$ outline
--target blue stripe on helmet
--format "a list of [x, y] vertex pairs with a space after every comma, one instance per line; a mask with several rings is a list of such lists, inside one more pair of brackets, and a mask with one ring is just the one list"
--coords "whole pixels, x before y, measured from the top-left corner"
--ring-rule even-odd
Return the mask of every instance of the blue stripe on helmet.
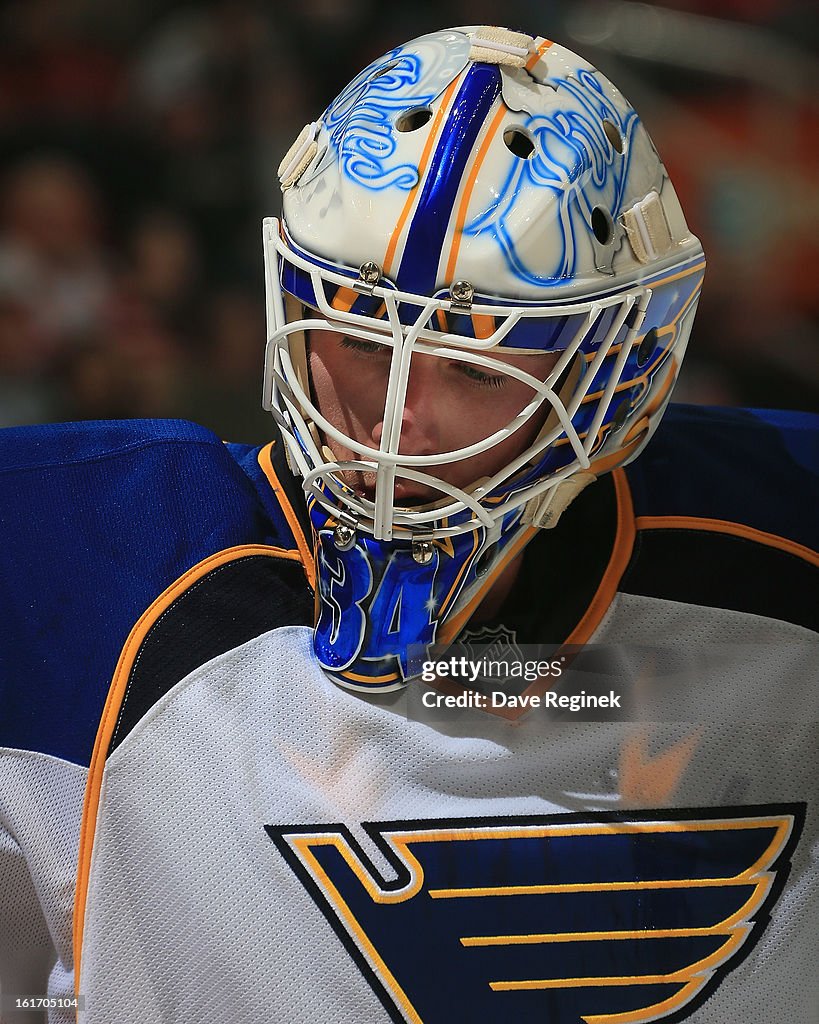
[[478, 63], [468, 67], [449, 115], [441, 138], [434, 152], [421, 196], [412, 221], [396, 281], [398, 289], [431, 296], [435, 289], [438, 262], [457, 193], [476, 139], [500, 90], [500, 72], [498, 66]]

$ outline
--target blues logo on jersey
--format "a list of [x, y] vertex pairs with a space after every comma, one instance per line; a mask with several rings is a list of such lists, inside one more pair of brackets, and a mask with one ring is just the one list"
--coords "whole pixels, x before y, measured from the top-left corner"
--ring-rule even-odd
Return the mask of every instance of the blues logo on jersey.
[[[269, 834], [378, 993], [393, 1020], [415, 1024], [513, 1020], [522, 1024], [615, 1024], [686, 1019], [757, 942], [785, 880], [805, 813], [802, 806], [600, 815], [589, 821], [576, 815], [364, 824], [367, 835], [394, 869], [395, 878], [386, 879], [345, 826], [268, 827]], [[434, 982], [444, 972], [447, 986]]]

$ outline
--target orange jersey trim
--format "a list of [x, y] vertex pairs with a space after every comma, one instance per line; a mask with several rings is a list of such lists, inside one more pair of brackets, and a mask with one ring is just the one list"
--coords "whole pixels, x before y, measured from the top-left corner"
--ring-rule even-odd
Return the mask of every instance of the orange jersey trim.
[[768, 533], [740, 523], [716, 519], [681, 516], [641, 516], [636, 518], [636, 527], [641, 530], [662, 529], [683, 529], [707, 531], [732, 535], [784, 551], [819, 567], [819, 553], [806, 546], [774, 534]]
[[[624, 471], [618, 468], [611, 473], [615, 488], [617, 513], [617, 527], [612, 553], [595, 595], [581, 619], [566, 639], [563, 644], [585, 644], [599, 624], [611, 604], [623, 575], [630, 560], [636, 535], [635, 521], [630, 490]], [[496, 568], [479, 594], [452, 619], [445, 623], [439, 643], [451, 643], [468, 621], [503, 570], [537, 533], [537, 527], [530, 527], [524, 531], [514, 544], [507, 558]]]
[[347, 680], [367, 684], [377, 685], [388, 682], [401, 680], [401, 675], [397, 671], [392, 673], [380, 676], [365, 676], [343, 670], [336, 673], [340, 676]]
[[305, 536], [297, 516], [278, 478], [272, 463], [272, 450], [275, 442], [271, 442], [259, 451], [258, 462], [262, 470], [277, 498], [292, 532], [298, 549], [307, 579], [314, 591], [316, 586], [316, 573], [315, 562], [311, 546]]
[[620, 582], [630, 561], [636, 536], [635, 520], [630, 488], [624, 471], [619, 467], [611, 472], [615, 488], [617, 513], [617, 527], [615, 539], [610, 559], [593, 598], [585, 613], [564, 642], [567, 645], [586, 644], [602, 620], [613, 600]]
[[80, 992], [82, 941], [93, 844], [96, 831], [100, 794], [107, 755], [125, 694], [132, 667], [141, 645], [151, 628], [177, 598], [189, 589], [191, 585], [219, 566], [248, 556], [265, 555], [281, 559], [302, 562], [297, 550], [286, 550], [270, 546], [250, 544], [229, 548], [210, 556], [187, 571], [160, 595], [148, 608], [133, 627], [121, 652], [106, 700], [97, 733], [86, 786], [80, 837], [73, 928], [75, 968], [75, 994]]

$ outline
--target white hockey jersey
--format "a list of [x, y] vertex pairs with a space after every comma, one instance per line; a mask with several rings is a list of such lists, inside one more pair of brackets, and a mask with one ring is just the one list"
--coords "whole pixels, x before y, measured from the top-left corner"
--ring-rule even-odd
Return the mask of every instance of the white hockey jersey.
[[[524, 599], [501, 612], [520, 643], [567, 639], [621, 655], [629, 711], [609, 718], [537, 711], [512, 721], [475, 709], [426, 710], [421, 683], [380, 698], [341, 691], [320, 672], [311, 652], [312, 554], [274, 453], [225, 447], [196, 427], [172, 424], [14, 432], [7, 479], [27, 477], [30, 505], [4, 510], [11, 573], [5, 580], [3, 696], [0, 832], [4, 854], [0, 971], [4, 1021], [35, 1019], [13, 1005], [21, 995], [80, 996], [80, 1022], [381, 1022], [552, 1021], [564, 1024], [666, 1020], [710, 1024], [818, 1020], [815, 968], [819, 927], [817, 844], [815, 556], [805, 515], [776, 513], [810, 497], [807, 457], [817, 446], [795, 422], [686, 410], [671, 414], [640, 463], [607, 484], [530, 557]], [[735, 454], [744, 435], [758, 458], [780, 458], [772, 507], [727, 488], [720, 446]], [[567, 579], [560, 552], [608, 502], [617, 513], [601, 529], [576, 587]], [[696, 452], [683, 485], [673, 464]], [[73, 1008], [53, 1006], [51, 1022], [74, 1020]], [[530, 579], [542, 581], [539, 617]]]

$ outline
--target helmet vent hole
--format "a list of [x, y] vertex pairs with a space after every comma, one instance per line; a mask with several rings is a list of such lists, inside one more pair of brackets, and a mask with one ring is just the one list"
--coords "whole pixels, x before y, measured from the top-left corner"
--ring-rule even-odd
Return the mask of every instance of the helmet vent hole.
[[398, 59], [390, 62], [382, 67], [373, 75], [371, 80], [374, 80], [387, 74], [394, 69], [402, 62]]
[[613, 233], [613, 222], [610, 213], [602, 207], [598, 206], [593, 209], [591, 217], [591, 224], [592, 230], [598, 242], [604, 245], [611, 242]]
[[515, 127], [507, 129], [504, 133], [503, 141], [511, 153], [521, 159], [528, 159], [533, 155], [535, 148], [534, 142], [527, 132], [519, 128]]
[[616, 152], [623, 153], [623, 139], [619, 130], [615, 124], [608, 119], [604, 119], [602, 123], [603, 130], [607, 138]]
[[637, 354], [637, 365], [640, 367], [644, 366], [648, 361], [658, 344], [658, 332], [656, 328], [651, 328], [644, 336], [640, 343]]
[[403, 132], [410, 132], [415, 131], [426, 125], [432, 116], [432, 111], [427, 107], [417, 107], [404, 112], [397, 118], [395, 124], [398, 131]]

